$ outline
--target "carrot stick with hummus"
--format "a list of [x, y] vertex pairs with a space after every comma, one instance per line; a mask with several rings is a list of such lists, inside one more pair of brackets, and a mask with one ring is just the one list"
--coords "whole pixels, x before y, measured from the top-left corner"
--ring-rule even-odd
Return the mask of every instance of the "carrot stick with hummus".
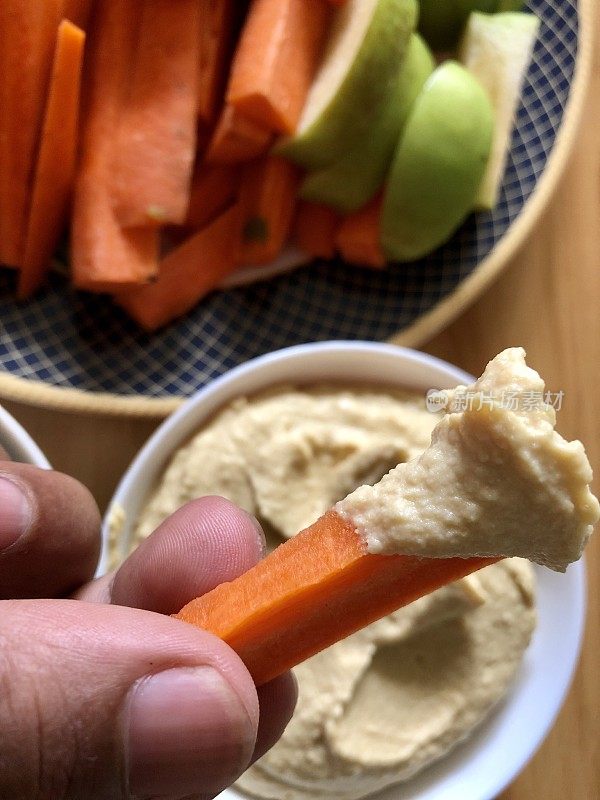
[[178, 618], [216, 634], [231, 646], [244, 661], [257, 685], [267, 682], [282, 672], [362, 627], [429, 592], [491, 563], [495, 559], [423, 559], [412, 557], [369, 554], [365, 544], [350, 524], [332, 509], [311, 526], [277, 548], [256, 566], [233, 582], [220, 585], [206, 595], [190, 602], [178, 613]]
[[507, 556], [520, 556], [562, 572], [579, 557], [600, 515], [600, 506], [588, 487], [593, 475], [581, 442], [568, 442], [555, 431], [555, 410], [543, 401], [546, 387], [538, 374], [525, 365], [524, 351], [513, 347], [494, 358], [476, 384], [447, 393], [448, 410], [433, 432], [430, 446], [417, 458], [398, 465], [377, 484], [358, 488], [297, 536], [280, 546], [247, 573], [190, 602], [175, 616], [218, 635], [238, 653], [259, 685], [358, 629], [429, 592]]

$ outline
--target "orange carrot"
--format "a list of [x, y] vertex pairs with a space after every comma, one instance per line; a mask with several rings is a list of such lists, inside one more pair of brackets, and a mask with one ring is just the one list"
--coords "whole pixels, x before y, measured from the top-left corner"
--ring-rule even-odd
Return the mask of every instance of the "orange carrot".
[[198, 44], [201, 29], [200, 10], [197, 0], [143, 0], [139, 37], [132, 73], [128, 82], [128, 94], [119, 122], [113, 192], [116, 216], [122, 226], [129, 227], [168, 223], [183, 223], [186, 214], [196, 146], [196, 118], [199, 51]]
[[14, 267], [21, 266], [24, 250], [27, 220], [36, 154], [40, 135], [58, 25], [60, 21], [63, 0], [1, 0], [0, 8], [0, 262]]
[[213, 129], [207, 124], [201, 121], [200, 121], [197, 128], [196, 141], [196, 164], [204, 157], [213, 134]]
[[225, 88], [228, 66], [234, 39], [234, 22], [236, 9], [234, 0], [200, 0], [202, 27], [200, 39], [200, 48], [198, 94], [198, 115], [204, 122], [211, 122], [214, 118]]
[[240, 266], [268, 264], [279, 254], [285, 243], [289, 234], [295, 208], [299, 175], [297, 168], [284, 159], [276, 156], [268, 156], [245, 165], [242, 174], [240, 192], [240, 204], [242, 208], [243, 220], [240, 244], [237, 258]]
[[200, 164], [196, 169], [193, 177], [187, 217], [184, 223], [185, 227], [197, 230], [203, 228], [217, 216], [236, 199], [239, 182], [239, 168], [228, 165], [214, 165]]
[[376, 555], [368, 553], [365, 545], [353, 528], [331, 509], [313, 525], [278, 547], [254, 567], [230, 583], [222, 584], [207, 594], [188, 603], [175, 617], [218, 635], [237, 652], [249, 670], [257, 685], [261, 685], [328, 646], [381, 617], [444, 585], [492, 563], [496, 559], [472, 558], [431, 559], [397, 555]]
[[83, 117], [81, 159], [76, 178], [72, 216], [71, 247], [72, 278], [76, 287], [96, 291], [116, 291], [121, 288], [146, 282], [157, 272], [158, 234], [153, 228], [122, 229], [117, 222], [112, 205], [112, 190], [115, 155], [115, 133], [122, 110], [131, 57], [139, 25], [140, 4], [125, 0], [112, 0], [97, 4], [94, 17], [94, 25], [89, 37], [85, 93], [87, 102]]
[[64, 10], [63, 14], [65, 18], [71, 21], [76, 25], [86, 31], [91, 13], [93, 0], [64, 0]]
[[297, 207], [294, 228], [294, 238], [299, 248], [309, 255], [317, 258], [330, 259], [335, 255], [335, 243], [336, 235], [340, 222], [340, 218], [336, 211], [326, 205], [307, 201], [300, 201]]
[[336, 240], [336, 246], [343, 258], [349, 263], [376, 268], [383, 268], [387, 264], [380, 243], [381, 196], [378, 196], [361, 209], [344, 217], [337, 233]]
[[238, 163], [248, 161], [267, 152], [273, 139], [272, 132], [246, 118], [230, 105], [225, 105], [207, 148], [205, 160], [209, 163]]
[[18, 295], [21, 299], [29, 296], [41, 285], [64, 225], [73, 183], [76, 155], [81, 75], [85, 36], [84, 32], [66, 19], [59, 26], [55, 54], [36, 170], [27, 231], [24, 257], [18, 283]]
[[295, 130], [321, 55], [324, 38], [328, 28], [330, 8], [324, 0], [255, 0], [252, 4], [233, 59], [226, 100], [250, 119], [279, 133], [292, 134]]
[[198, 301], [216, 287], [225, 276], [235, 268], [233, 243], [239, 235], [240, 215], [239, 206], [233, 206], [207, 226], [170, 253], [161, 262], [159, 276], [155, 282], [117, 295], [116, 300], [138, 324], [148, 331], [153, 331], [191, 310]]

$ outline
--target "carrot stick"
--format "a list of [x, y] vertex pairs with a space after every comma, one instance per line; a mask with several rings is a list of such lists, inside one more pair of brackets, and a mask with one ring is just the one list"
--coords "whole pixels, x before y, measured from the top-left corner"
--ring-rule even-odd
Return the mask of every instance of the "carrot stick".
[[204, 159], [206, 152], [214, 131], [209, 125], [201, 121], [200, 121], [197, 128], [196, 141], [196, 163], [199, 163], [201, 159]]
[[184, 226], [196, 230], [203, 228], [217, 216], [236, 199], [239, 182], [239, 170], [236, 166], [224, 165], [214, 165], [200, 164], [195, 171], [192, 181], [188, 211]]
[[246, 162], [267, 152], [273, 140], [273, 133], [265, 128], [246, 118], [230, 105], [225, 105], [207, 148], [205, 160], [209, 163], [215, 163], [228, 164]]
[[196, 146], [196, 121], [199, 50], [198, 43], [201, 28], [200, 9], [197, 0], [144, 0], [137, 48], [125, 106], [120, 116], [114, 177], [114, 200], [116, 217], [122, 226], [129, 227], [168, 223], [182, 223], [186, 214]]
[[337, 232], [336, 241], [337, 250], [348, 263], [382, 269], [387, 264], [380, 243], [381, 196], [377, 196], [365, 206], [357, 211], [344, 217]]
[[226, 99], [242, 113], [254, 121], [279, 133], [292, 134], [295, 130], [321, 55], [323, 41], [327, 31], [331, 8], [323, 0], [253, 0], [232, 64]]
[[21, 266], [24, 250], [27, 220], [36, 154], [40, 135], [58, 25], [60, 21], [63, 0], [1, 0], [0, 6], [0, 262], [14, 267]]
[[155, 282], [117, 295], [116, 300], [139, 325], [148, 331], [153, 331], [192, 309], [198, 301], [216, 287], [225, 276], [235, 268], [234, 249], [232, 245], [239, 235], [240, 215], [239, 206], [233, 206], [209, 225], [197, 233], [165, 257], [161, 263], [158, 277]]
[[298, 169], [285, 159], [275, 156], [268, 156], [244, 166], [239, 194], [243, 217], [241, 237], [237, 258], [240, 265], [260, 265], [269, 263], [279, 254], [285, 243], [292, 223], [299, 180]]
[[317, 258], [330, 259], [335, 255], [336, 247], [335, 243], [337, 230], [340, 223], [340, 218], [336, 211], [324, 204], [305, 201], [300, 201], [297, 207], [294, 228], [294, 238], [299, 248], [309, 255]]
[[87, 28], [91, 13], [93, 0], [64, 0], [64, 10], [63, 14], [65, 18], [69, 20], [83, 30], [87, 30]]
[[89, 39], [85, 92], [87, 102], [83, 117], [81, 158], [75, 184], [71, 236], [71, 256], [72, 278], [76, 287], [96, 291], [113, 291], [148, 281], [157, 272], [158, 234], [153, 228], [122, 229], [117, 222], [112, 205], [112, 188], [115, 157], [114, 144], [118, 121], [122, 112], [126, 83], [138, 29], [140, 4], [125, 0], [112, 0], [98, 4], [95, 10], [94, 23]]
[[233, 44], [235, 14], [236, 10], [234, 0], [200, 0], [202, 27], [200, 39], [199, 75], [198, 86], [198, 115], [204, 122], [211, 122], [214, 118], [225, 88], [229, 61]]
[[399, 555], [375, 555], [367, 553], [366, 546], [352, 526], [331, 509], [313, 525], [278, 547], [254, 567], [230, 583], [221, 584], [209, 593], [190, 602], [175, 617], [216, 634], [233, 648], [245, 663], [257, 685], [261, 685], [328, 646], [381, 617], [445, 584], [458, 579], [491, 563], [497, 559], [473, 558], [426, 559]]
[[84, 32], [64, 18], [59, 27], [57, 42], [36, 170], [27, 231], [24, 257], [18, 283], [18, 298], [28, 298], [39, 286], [43, 280], [64, 225], [73, 183], [76, 157], [81, 75], [85, 36]]

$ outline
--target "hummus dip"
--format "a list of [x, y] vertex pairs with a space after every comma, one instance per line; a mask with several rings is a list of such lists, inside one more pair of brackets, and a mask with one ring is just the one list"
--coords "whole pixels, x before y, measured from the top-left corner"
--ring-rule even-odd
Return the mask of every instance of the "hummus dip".
[[176, 453], [137, 523], [135, 543], [147, 536], [169, 515], [188, 501], [204, 495], [222, 495], [256, 516], [268, 532], [287, 538], [311, 524], [330, 507], [360, 485], [375, 483], [394, 466], [421, 453], [429, 443], [432, 431], [439, 418], [425, 410], [424, 396], [399, 391], [331, 385], [306, 388], [282, 386], [251, 397], [237, 399], [217, 415], [186, 445]]
[[[294, 669], [299, 682], [299, 705], [281, 740], [240, 778], [238, 786], [254, 796], [284, 800], [334, 797], [352, 800], [408, 778], [446, 753], [467, 736], [503, 696], [515, 676], [535, 626], [534, 573], [528, 561], [509, 558], [419, 600], [325, 650]], [[294, 535], [335, 504], [338, 512], [350, 517], [373, 551], [397, 551], [406, 543], [398, 523], [404, 512], [395, 489], [398, 468], [411, 469], [430, 448], [433, 428], [451, 417], [427, 412], [423, 395], [361, 387], [325, 385], [308, 388], [284, 386], [233, 402], [210, 421], [188, 444], [177, 452], [137, 523], [137, 540], [148, 536], [167, 516], [190, 499], [207, 494], [221, 494], [254, 514], [277, 541]], [[423, 514], [433, 535], [416, 547], [419, 554], [438, 547], [439, 534], [454, 520], [453, 531], [462, 532], [465, 521], [482, 523], [471, 498], [482, 475], [460, 467], [461, 454], [442, 446], [433, 460], [434, 477], [415, 473], [414, 484], [424, 480], [424, 488], [414, 512], [410, 539], [420, 533], [416, 513]], [[365, 517], [373, 485], [391, 469], [396, 478], [376, 502], [392, 503], [392, 513]], [[494, 496], [492, 473], [506, 467], [494, 454], [484, 494]], [[459, 483], [468, 478], [471, 488], [466, 509], [456, 497], [466, 497]], [[443, 500], [427, 502], [437, 480], [444, 491]], [[485, 463], [486, 441], [481, 439], [480, 460]], [[409, 471], [401, 480], [403, 486], [412, 485]], [[453, 506], [445, 519], [445, 504]]]
[[346, 639], [295, 668], [300, 686], [298, 709], [280, 741], [241, 777], [238, 784], [250, 794], [274, 800], [308, 800], [327, 796], [352, 800], [406, 779], [448, 752], [481, 722], [507, 690], [516, 673], [535, 626], [533, 574], [529, 560], [562, 572], [580, 557], [600, 513], [600, 506], [588, 487], [593, 474], [581, 442], [566, 440], [555, 431], [555, 410], [544, 401], [547, 392], [540, 376], [526, 365], [524, 350], [512, 347], [493, 359], [478, 382], [446, 393], [446, 412], [432, 433], [431, 442], [418, 457], [398, 465], [374, 485], [363, 485], [335, 505], [336, 512], [350, 522], [371, 552], [411, 554], [422, 557], [521, 556], [529, 559], [507, 558], [457, 583], [443, 588]]

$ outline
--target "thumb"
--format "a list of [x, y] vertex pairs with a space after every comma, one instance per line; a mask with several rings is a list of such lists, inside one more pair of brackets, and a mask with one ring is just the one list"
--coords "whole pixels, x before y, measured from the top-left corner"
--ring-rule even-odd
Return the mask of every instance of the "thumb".
[[93, 799], [211, 797], [235, 780], [248, 765], [255, 745], [258, 719], [258, 703], [253, 681], [237, 655], [216, 637], [170, 618], [142, 610], [65, 600], [18, 600], [0, 602], [0, 741], [0, 797], [28, 798], [51, 797]]

